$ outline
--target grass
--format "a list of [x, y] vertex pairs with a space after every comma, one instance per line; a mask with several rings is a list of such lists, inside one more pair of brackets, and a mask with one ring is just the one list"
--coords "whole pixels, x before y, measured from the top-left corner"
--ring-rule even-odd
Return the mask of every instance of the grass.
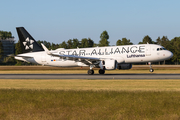
[[121, 80], [76, 80], [67, 80], [69, 79], [63, 80], [53, 80], [55, 79], [49, 80], [35, 80], [23, 79], [25, 80], [19, 79], [0, 79], [0, 89], [44, 89], [63, 90], [76, 90], [80, 91], [89, 90], [97, 91], [101, 90], [118, 91], [163, 91], [180, 91], [180, 80], [167, 79], [167, 80], [161, 80], [156, 79], [150, 80], [127, 80], [129, 79]]
[[6, 90], [8, 89], [0, 89], [0, 119], [13, 120], [60, 120], [60, 119], [64, 120], [68, 119], [69, 120], [84, 119], [103, 120], [114, 119], [112, 120], [121, 119], [154, 119], [167, 120], [172, 119], [177, 120], [175, 119], [180, 119], [180, 93], [176, 91], [138, 91], [132, 92], [126, 91], [77, 91], [71, 90], [67, 91], [61, 90], [32, 90], [12, 89]]
[[122, 80], [67, 80], [42, 80], [17, 79], [0, 79], [0, 119], [3, 120], [70, 120], [85, 119], [90, 120], [113, 120], [146, 119], [169, 120], [169, 119], [173, 120], [180, 119], [180, 80], [172, 80], [174, 79], [164, 80], [159, 79], [153, 80], [132, 80], [128, 79]]

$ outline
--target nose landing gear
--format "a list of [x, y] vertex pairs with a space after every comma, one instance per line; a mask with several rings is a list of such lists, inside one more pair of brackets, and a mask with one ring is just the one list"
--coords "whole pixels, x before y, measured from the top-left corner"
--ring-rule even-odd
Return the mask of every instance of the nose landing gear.
[[151, 62], [148, 62], [148, 63], [150, 67], [149, 71], [152, 73], [153, 71], [154, 73], [154, 69], [152, 69], [152, 67]]

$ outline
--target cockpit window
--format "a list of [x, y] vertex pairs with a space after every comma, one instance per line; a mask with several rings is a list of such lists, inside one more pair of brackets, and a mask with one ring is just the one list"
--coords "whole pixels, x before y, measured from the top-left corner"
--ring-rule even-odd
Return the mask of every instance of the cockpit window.
[[163, 50], [166, 50], [166, 48], [163, 48]]
[[157, 48], [157, 51], [163, 50], [167, 50], [164, 48]]

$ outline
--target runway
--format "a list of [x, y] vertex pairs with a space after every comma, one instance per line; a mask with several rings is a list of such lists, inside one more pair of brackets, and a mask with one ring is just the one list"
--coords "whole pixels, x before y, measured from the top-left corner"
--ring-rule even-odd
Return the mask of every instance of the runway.
[[180, 79], [180, 74], [157, 74], [152, 73], [148, 74], [106, 74], [102, 75], [96, 74], [92, 75], [82, 74], [0, 74], [0, 79], [102, 79], [100, 80], [109, 79]]

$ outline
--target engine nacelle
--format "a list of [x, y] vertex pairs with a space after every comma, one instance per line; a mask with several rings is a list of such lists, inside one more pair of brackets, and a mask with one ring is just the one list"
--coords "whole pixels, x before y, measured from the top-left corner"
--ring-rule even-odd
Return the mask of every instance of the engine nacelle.
[[124, 64], [119, 64], [117, 65], [117, 69], [121, 70], [120, 69], [126, 70], [124, 69], [131, 69], [132, 68], [132, 64], [122, 63]]
[[101, 61], [99, 65], [101, 69], [106, 70], [111, 70], [116, 69], [117, 63], [117, 61], [112, 59], [107, 59], [103, 61]]

